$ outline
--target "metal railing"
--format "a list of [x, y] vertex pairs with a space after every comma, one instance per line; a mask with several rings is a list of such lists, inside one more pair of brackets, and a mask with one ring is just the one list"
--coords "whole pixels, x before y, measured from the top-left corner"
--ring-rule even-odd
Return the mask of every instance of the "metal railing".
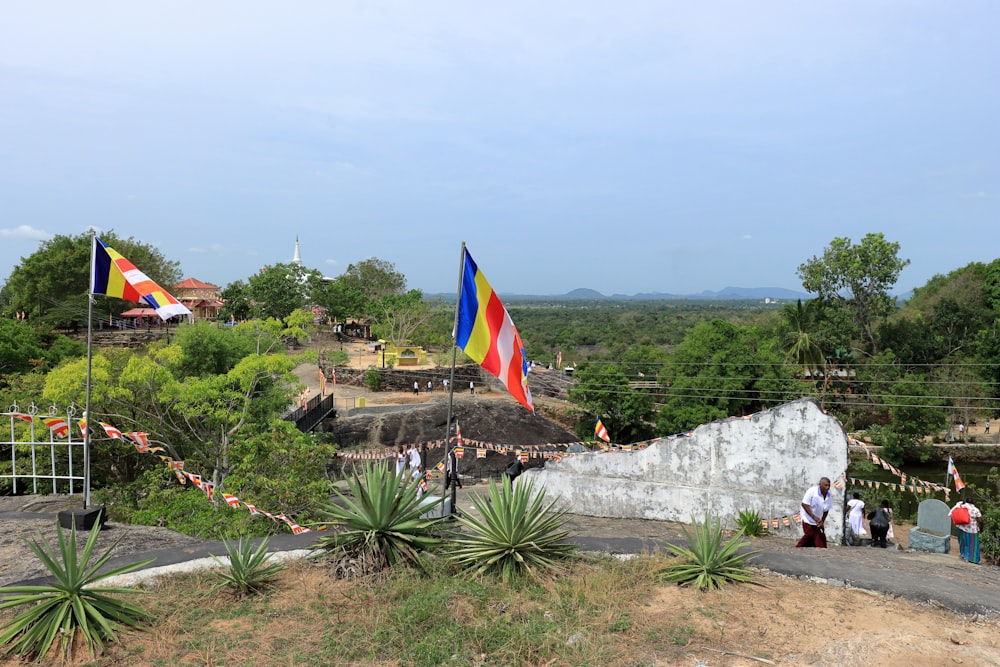
[[[5, 463], [9, 460], [9, 471], [5, 465], [0, 470], [0, 481], [9, 479], [11, 494], [26, 493], [46, 493], [45, 489], [51, 485], [51, 493], [70, 493], [83, 492], [84, 484], [84, 442], [81, 435], [80, 440], [73, 440], [76, 408], [72, 405], [67, 408], [64, 415], [59, 415], [56, 407], [52, 406], [43, 414], [33, 403], [23, 411], [14, 403], [6, 412], [0, 413], [0, 428], [3, 438], [0, 442], [0, 459]], [[81, 469], [75, 473], [74, 465]]]

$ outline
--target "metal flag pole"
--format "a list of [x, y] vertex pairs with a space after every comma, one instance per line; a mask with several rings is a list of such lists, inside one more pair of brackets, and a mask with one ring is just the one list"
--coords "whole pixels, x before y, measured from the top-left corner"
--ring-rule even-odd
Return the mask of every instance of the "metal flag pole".
[[87, 367], [85, 397], [85, 410], [83, 414], [85, 426], [83, 430], [84, 476], [84, 509], [89, 509], [91, 505], [90, 442], [91, 426], [90, 422], [92, 383], [92, 351], [93, 343], [92, 330], [94, 295], [94, 275], [96, 264], [96, 230], [91, 228], [91, 248], [90, 281], [88, 293], [87, 349]]
[[464, 275], [466, 245], [464, 241], [461, 243], [460, 266], [454, 321], [452, 333], [452, 356], [449, 385], [448, 404], [446, 423], [445, 446], [445, 478], [446, 482], [442, 487], [442, 505], [445, 501], [445, 493], [449, 482], [451, 489], [451, 512], [456, 514], [457, 485], [454, 479], [449, 480], [449, 475], [454, 475], [457, 479], [457, 470], [450, 470], [452, 449], [451, 426], [453, 415], [453, 401], [455, 382], [455, 374], [457, 355], [457, 330]]

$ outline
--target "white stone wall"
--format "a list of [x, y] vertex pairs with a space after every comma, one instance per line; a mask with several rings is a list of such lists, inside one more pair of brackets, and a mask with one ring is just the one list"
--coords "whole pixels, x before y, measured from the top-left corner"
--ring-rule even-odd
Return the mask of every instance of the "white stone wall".
[[[846, 473], [848, 448], [847, 437], [839, 421], [823, 413], [812, 400], [802, 399], [750, 417], [729, 419], [702, 425], [688, 435], [658, 439], [647, 448], [630, 452], [602, 452], [577, 454], [525, 472], [526, 478], [544, 486], [548, 498], [558, 497], [561, 505], [576, 514], [604, 517], [653, 519], [690, 523], [692, 518], [702, 519], [708, 512], [720, 518], [725, 526], [733, 528], [737, 514], [744, 509], [756, 510], [764, 519], [790, 517], [801, 510], [801, 499], [807, 488], [825, 476], [836, 482]], [[826, 535], [831, 544], [839, 543], [843, 530], [843, 485], [833, 485], [833, 506], [827, 522]], [[770, 532], [787, 537], [800, 537], [802, 529], [794, 524]]]

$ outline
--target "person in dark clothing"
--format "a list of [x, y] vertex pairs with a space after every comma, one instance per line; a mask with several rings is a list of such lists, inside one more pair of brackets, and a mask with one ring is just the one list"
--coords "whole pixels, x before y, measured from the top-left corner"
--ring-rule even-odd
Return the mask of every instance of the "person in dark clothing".
[[505, 471], [505, 475], [513, 485], [514, 480], [521, 474], [524, 468], [523, 464], [519, 459], [515, 459], [514, 462], [509, 465]]
[[444, 488], [447, 491], [452, 484], [457, 488], [462, 488], [462, 484], [458, 474], [457, 463], [457, 457], [453, 448], [449, 451], [446, 466], [446, 474]]
[[868, 514], [869, 526], [872, 536], [871, 547], [887, 548], [887, 535], [889, 527], [889, 516], [886, 507], [881, 506], [876, 508]]

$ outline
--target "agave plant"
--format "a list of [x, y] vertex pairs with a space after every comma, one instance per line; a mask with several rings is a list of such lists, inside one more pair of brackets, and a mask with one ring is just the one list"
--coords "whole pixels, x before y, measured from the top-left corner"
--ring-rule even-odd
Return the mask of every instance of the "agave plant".
[[747, 537], [760, 537], [765, 535], [769, 532], [765, 526], [763, 517], [757, 511], [748, 509], [740, 511], [736, 521], [737, 528]]
[[100, 557], [90, 562], [101, 529], [100, 524], [95, 524], [81, 553], [77, 554], [76, 528], [74, 524], [67, 540], [60, 525], [58, 529], [58, 554], [46, 543], [34, 540], [28, 544], [55, 580], [52, 584], [0, 587], [0, 610], [28, 606], [0, 629], [0, 643], [5, 653], [31, 658], [45, 658], [58, 636], [64, 659], [71, 655], [75, 639], [79, 634], [92, 655], [102, 650], [106, 641], [118, 642], [117, 631], [127, 627], [140, 628], [148, 618], [146, 611], [110, 594], [135, 593], [135, 589], [95, 586], [96, 582], [132, 571], [151, 563], [152, 559], [126, 565], [99, 573], [122, 538], [117, 539]]
[[220, 581], [213, 587], [213, 591], [226, 587], [232, 589], [238, 597], [261, 592], [267, 588], [277, 574], [285, 568], [283, 564], [269, 561], [268, 547], [269, 539], [265, 538], [254, 550], [251, 543], [248, 539], [241, 539], [235, 545], [227, 541], [223, 542], [228, 554], [229, 561], [228, 565], [214, 555], [211, 557], [224, 568], [213, 573]]
[[682, 558], [680, 562], [670, 564], [661, 571], [666, 580], [683, 585], [692, 584], [703, 590], [722, 587], [729, 582], [752, 582], [751, 571], [745, 564], [748, 559], [760, 551], [739, 551], [749, 543], [743, 538], [743, 534], [740, 530], [726, 542], [720, 520], [706, 516], [704, 522], [699, 523], [692, 516], [692, 530], [684, 529], [690, 548], [669, 544], [668, 549]]
[[428, 511], [427, 505], [422, 505], [417, 495], [418, 485], [416, 481], [406, 479], [404, 474], [397, 475], [385, 466], [366, 463], [360, 475], [356, 473], [347, 479], [351, 497], [335, 489], [337, 502], [320, 506], [320, 512], [332, 528], [332, 534], [319, 540], [314, 547], [335, 551], [343, 562], [351, 562], [350, 567], [340, 568], [342, 572], [364, 574], [380, 572], [400, 562], [405, 562], [420, 567], [419, 553], [439, 544], [436, 529], [441, 519], [420, 517]]
[[577, 547], [566, 540], [570, 532], [562, 528], [565, 511], [554, 509], [555, 501], [544, 505], [544, 489], [536, 493], [534, 485], [523, 480], [514, 485], [508, 477], [504, 477], [501, 485], [491, 484], [487, 499], [473, 493], [470, 500], [481, 519], [466, 514], [458, 517], [458, 521], [468, 532], [456, 533], [451, 540], [452, 550], [449, 556], [451, 562], [478, 574], [496, 573], [506, 580], [552, 568], [560, 560], [571, 556]]

